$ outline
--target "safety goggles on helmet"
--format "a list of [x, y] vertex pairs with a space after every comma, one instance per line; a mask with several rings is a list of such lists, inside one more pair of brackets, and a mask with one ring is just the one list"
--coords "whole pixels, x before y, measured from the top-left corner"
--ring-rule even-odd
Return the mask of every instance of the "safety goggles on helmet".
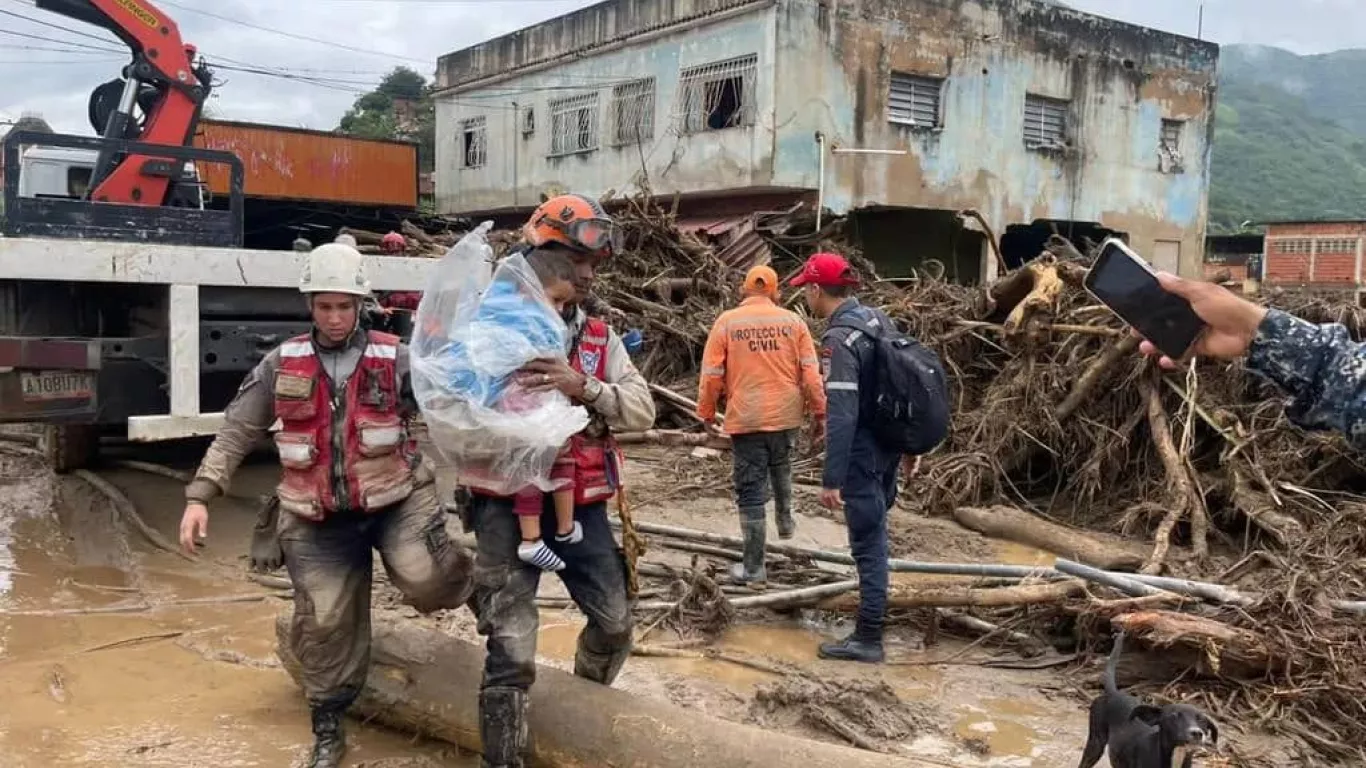
[[545, 223], [561, 231], [571, 245], [594, 254], [606, 255], [615, 251], [618, 244], [618, 231], [612, 220], [597, 218], [583, 218], [568, 222], [563, 222], [547, 217]]

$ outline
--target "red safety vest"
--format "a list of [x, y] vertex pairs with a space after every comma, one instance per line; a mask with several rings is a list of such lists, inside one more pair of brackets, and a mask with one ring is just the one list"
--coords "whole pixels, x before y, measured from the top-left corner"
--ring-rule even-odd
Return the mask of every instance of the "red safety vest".
[[[334, 435], [334, 413], [330, 387], [309, 334], [296, 337], [281, 345], [281, 362], [274, 389], [275, 412], [283, 428], [274, 436], [283, 470], [277, 493], [282, 508], [307, 519], [321, 520], [334, 510], [347, 509], [377, 512], [410, 496], [414, 485], [411, 463], [414, 447], [401, 420], [396, 366], [399, 340], [396, 336], [369, 330], [361, 359], [347, 383], [342, 404], [341, 440]], [[334, 473], [345, 479], [338, 484]]]
[[[601, 437], [590, 437], [584, 432], [570, 438], [569, 451], [575, 462], [574, 504], [578, 506], [604, 501], [615, 495], [619, 484], [620, 468], [617, 463], [619, 454], [615, 440], [609, 431]], [[602, 381], [606, 379], [609, 332], [608, 325], [600, 319], [588, 318], [579, 339], [576, 353], [570, 356], [569, 363], [572, 369]], [[481, 494], [491, 496], [502, 496], [483, 489], [471, 482], [471, 488]]]

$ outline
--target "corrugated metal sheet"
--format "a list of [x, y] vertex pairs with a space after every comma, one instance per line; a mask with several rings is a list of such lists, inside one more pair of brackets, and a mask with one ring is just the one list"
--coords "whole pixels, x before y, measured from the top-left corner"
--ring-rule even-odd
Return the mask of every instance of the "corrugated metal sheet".
[[[362, 139], [323, 132], [257, 124], [204, 120], [194, 142], [196, 147], [233, 152], [243, 161], [245, 194], [250, 197], [406, 208], [416, 208], [418, 201], [417, 145], [411, 143]], [[227, 168], [203, 163], [200, 171], [215, 195], [228, 194]]]
[[770, 262], [771, 256], [767, 241], [756, 231], [755, 215], [706, 218], [681, 218], [676, 221], [676, 226], [680, 233], [692, 233], [714, 248], [719, 259], [730, 267], [746, 271], [751, 266]]

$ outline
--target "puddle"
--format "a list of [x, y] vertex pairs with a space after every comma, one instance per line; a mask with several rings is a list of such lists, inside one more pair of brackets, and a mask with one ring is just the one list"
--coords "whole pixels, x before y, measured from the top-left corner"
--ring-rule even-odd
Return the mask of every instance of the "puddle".
[[[15, 615], [104, 608], [149, 599], [203, 598], [260, 591], [208, 564], [191, 564], [152, 554], [130, 557], [106, 507], [64, 498], [68, 506], [52, 514], [52, 494], [30, 487], [17, 495], [11, 482], [0, 493], [0, 692], [0, 750], [5, 768], [162, 766], [182, 768], [291, 765], [311, 741], [307, 708], [298, 689], [274, 658], [274, 619], [289, 603], [272, 598], [262, 602], [188, 606], [141, 613]], [[350, 722], [348, 765], [471, 766], [478, 763], [455, 755], [453, 749]], [[215, 516], [215, 541], [225, 551], [245, 552], [252, 519], [226, 513]], [[138, 488], [140, 506], [151, 496], [158, 504], [175, 505], [184, 499], [175, 483], [152, 480]], [[143, 557], [156, 567], [139, 568]]]
[[1008, 541], [996, 541], [996, 560], [1002, 564], [1032, 566], [1043, 566], [1052, 567], [1058, 557], [1052, 553], [1026, 545]]
[[953, 732], [960, 742], [981, 747], [981, 756], [988, 765], [1009, 765], [1032, 766], [1042, 754], [1042, 743], [1048, 739], [1035, 729], [1021, 722], [1018, 718], [1045, 714], [1043, 709], [1022, 700], [999, 698], [981, 700], [982, 707], [974, 706], [961, 707], [955, 710], [957, 717], [952, 726]]

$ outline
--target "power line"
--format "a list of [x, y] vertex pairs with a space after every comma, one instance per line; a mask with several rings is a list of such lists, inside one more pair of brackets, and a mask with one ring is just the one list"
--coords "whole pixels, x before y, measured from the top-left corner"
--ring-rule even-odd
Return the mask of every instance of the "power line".
[[268, 27], [179, 4], [170, 0], [159, 0], [160, 4], [170, 6], [218, 20], [273, 34], [332, 47], [357, 53], [393, 59], [421, 62], [425, 64], [430, 63], [427, 59], [422, 59], [350, 46], [333, 41], [305, 36]]
[[106, 38], [72, 29], [71, 28], [34, 18], [18, 13], [12, 11], [0, 10], [0, 15], [5, 15], [31, 22], [43, 26], [55, 29], [86, 38], [108, 45], [111, 41]]
[[84, 43], [39, 35], [3, 29], [0, 29], [0, 34], [9, 35], [16, 37], [46, 42], [57, 43], [107, 53], [127, 54], [126, 50], [111, 48], [102, 48]]
[[76, 54], [93, 55], [98, 54], [103, 55], [104, 51], [91, 48], [87, 49], [67, 47], [39, 46], [12, 44], [0, 44], [0, 50], [24, 50], [54, 52]]

